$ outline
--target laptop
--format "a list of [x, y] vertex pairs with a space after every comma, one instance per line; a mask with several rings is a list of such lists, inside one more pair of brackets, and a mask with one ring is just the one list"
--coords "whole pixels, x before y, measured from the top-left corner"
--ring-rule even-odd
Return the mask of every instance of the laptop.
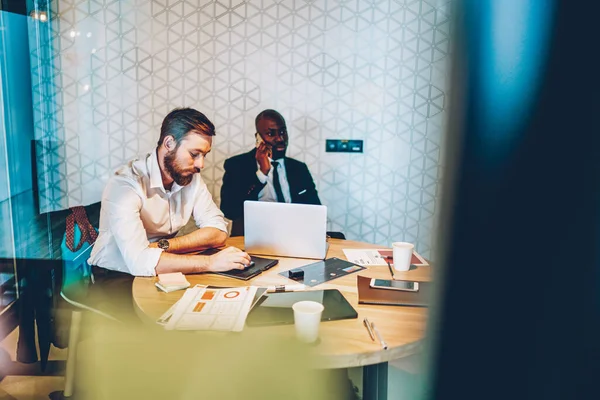
[[326, 238], [327, 206], [271, 202], [244, 201], [244, 222], [245, 252], [252, 254], [317, 259], [324, 259], [326, 255], [328, 246]]

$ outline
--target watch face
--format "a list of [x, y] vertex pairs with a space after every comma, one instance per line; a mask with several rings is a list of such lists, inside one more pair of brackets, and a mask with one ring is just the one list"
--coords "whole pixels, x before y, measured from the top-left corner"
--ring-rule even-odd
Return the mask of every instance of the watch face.
[[167, 239], [160, 239], [158, 242], [158, 247], [164, 250], [167, 250], [169, 247], [169, 243]]

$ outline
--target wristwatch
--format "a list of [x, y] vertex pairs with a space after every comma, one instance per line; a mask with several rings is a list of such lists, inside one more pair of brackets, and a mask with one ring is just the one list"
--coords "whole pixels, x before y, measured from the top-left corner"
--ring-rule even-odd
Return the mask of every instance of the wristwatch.
[[166, 239], [160, 239], [157, 243], [158, 247], [163, 250], [166, 251], [168, 250], [170, 245], [168, 240]]

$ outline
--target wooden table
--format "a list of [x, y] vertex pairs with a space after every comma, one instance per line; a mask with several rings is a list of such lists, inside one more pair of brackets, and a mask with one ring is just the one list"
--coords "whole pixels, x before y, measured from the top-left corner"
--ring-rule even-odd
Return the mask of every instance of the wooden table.
[[[340, 368], [370, 366], [364, 370], [364, 392], [373, 394], [377, 398], [387, 390], [387, 362], [419, 352], [425, 332], [428, 308], [368, 305], [358, 304], [357, 285], [357, 274], [374, 278], [391, 279], [388, 267], [377, 266], [318, 285], [313, 289], [338, 289], [358, 312], [358, 318], [338, 321], [330, 321], [322, 323], [320, 329], [320, 341], [316, 349], [323, 368]], [[295, 283], [277, 273], [311, 263], [316, 260], [272, 257], [280, 260], [278, 265], [248, 281], [244, 281], [213, 274], [188, 275], [189, 283], [229, 287], [249, 285], [264, 286]], [[133, 284], [133, 297], [139, 316], [152, 323], [183, 295], [183, 291], [164, 293], [158, 290], [154, 285], [156, 278], [136, 277]], [[327, 258], [336, 257], [345, 259], [342, 248], [382, 248], [380, 246], [359, 242], [335, 239], [329, 239], [330, 246], [327, 253]], [[362, 321], [365, 317], [375, 323], [388, 346], [388, 350], [383, 350], [378, 341], [372, 342]], [[420, 267], [400, 274], [401, 278], [417, 281], [429, 281], [431, 277], [430, 267]], [[273, 326], [269, 327], [244, 328], [255, 330], [261, 329], [268, 330], [269, 334], [278, 333], [285, 335], [293, 334], [293, 326]], [[244, 249], [243, 237], [228, 238], [227, 245]]]

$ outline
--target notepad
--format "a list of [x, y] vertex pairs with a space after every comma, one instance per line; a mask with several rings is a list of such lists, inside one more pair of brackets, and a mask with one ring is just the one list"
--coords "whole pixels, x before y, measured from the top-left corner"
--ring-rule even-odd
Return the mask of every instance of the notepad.
[[188, 288], [190, 284], [183, 273], [179, 272], [175, 273], [158, 274], [158, 281], [154, 284], [161, 290], [168, 293], [173, 291], [180, 290]]

